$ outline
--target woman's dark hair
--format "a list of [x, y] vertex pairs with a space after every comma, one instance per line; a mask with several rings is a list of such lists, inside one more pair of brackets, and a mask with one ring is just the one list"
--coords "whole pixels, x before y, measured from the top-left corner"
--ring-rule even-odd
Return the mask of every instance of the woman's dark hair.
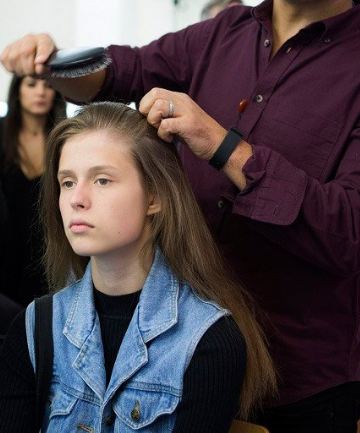
[[[8, 95], [8, 111], [4, 121], [2, 152], [2, 164], [4, 169], [15, 165], [19, 165], [20, 161], [19, 148], [19, 135], [22, 125], [21, 106], [20, 104], [19, 91], [22, 80], [26, 77], [19, 77], [14, 75], [11, 82]], [[66, 117], [66, 103], [59, 92], [55, 92], [54, 102], [52, 107], [47, 116], [47, 120], [45, 133], [46, 137], [50, 131], [58, 122]]]

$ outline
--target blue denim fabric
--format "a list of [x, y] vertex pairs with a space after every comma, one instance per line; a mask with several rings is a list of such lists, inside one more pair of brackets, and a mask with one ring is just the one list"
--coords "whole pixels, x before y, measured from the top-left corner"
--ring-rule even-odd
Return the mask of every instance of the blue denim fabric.
[[[188, 285], [179, 281], [167, 265], [161, 253], [157, 251], [153, 265], [141, 293], [140, 299], [118, 353], [110, 381], [107, 387], [103, 350], [99, 320], [94, 305], [90, 263], [87, 268], [83, 279], [54, 295], [53, 333], [54, 341], [54, 364], [49, 404], [44, 421], [43, 432], [132, 432], [153, 433], [172, 432], [176, 418], [176, 408], [181, 399], [184, 373], [201, 338], [208, 328], [221, 317], [230, 313], [210, 302], [206, 302], [197, 297]], [[33, 367], [35, 361], [33, 337], [34, 323], [34, 303], [27, 308], [26, 324], [29, 352]]]

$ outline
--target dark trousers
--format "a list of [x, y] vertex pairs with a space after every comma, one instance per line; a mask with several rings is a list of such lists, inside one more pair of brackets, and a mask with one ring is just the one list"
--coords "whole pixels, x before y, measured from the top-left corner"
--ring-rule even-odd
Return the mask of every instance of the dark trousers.
[[357, 429], [357, 421], [360, 417], [360, 382], [351, 382], [324, 391], [307, 398], [294, 403], [264, 410], [263, 412], [256, 415], [254, 422], [262, 425], [268, 428], [271, 433], [356, 433]]

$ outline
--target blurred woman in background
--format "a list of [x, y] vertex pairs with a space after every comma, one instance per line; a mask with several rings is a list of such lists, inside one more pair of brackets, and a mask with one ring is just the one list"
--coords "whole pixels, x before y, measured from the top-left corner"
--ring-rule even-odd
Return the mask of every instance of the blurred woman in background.
[[4, 294], [22, 306], [28, 305], [34, 297], [41, 295], [46, 291], [46, 285], [41, 264], [41, 259], [43, 251], [43, 239], [39, 229], [37, 207], [39, 184], [40, 178], [44, 170], [44, 153], [46, 137], [54, 125], [61, 119], [66, 117], [66, 105], [62, 97], [43, 80], [38, 80], [29, 76], [21, 77], [14, 76], [10, 86], [8, 100], [8, 114], [0, 123], [1, 182], [6, 203], [8, 220], [5, 233], [1, 238], [0, 283], [0, 292]]

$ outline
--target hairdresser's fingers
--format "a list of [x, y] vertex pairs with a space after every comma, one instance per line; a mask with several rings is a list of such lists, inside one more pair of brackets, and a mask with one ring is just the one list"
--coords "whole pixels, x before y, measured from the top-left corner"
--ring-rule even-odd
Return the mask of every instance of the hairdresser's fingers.
[[30, 75], [34, 74], [35, 41], [33, 35], [29, 35], [15, 42], [7, 47], [2, 54], [1, 59], [3, 64], [7, 70], [21, 76], [24, 75]]
[[183, 94], [176, 92], [171, 91], [161, 88], [154, 88], [148, 92], [142, 99], [139, 106], [139, 110], [143, 115], [148, 116], [152, 108], [156, 105], [156, 107], [161, 113], [163, 117], [168, 117], [169, 111], [169, 101], [176, 97], [177, 98]]
[[139, 106], [139, 110], [142, 114], [146, 116], [149, 123], [155, 127], [158, 128], [162, 119], [168, 117], [170, 108], [169, 104], [172, 96], [176, 94], [175, 92], [171, 92], [167, 90], [159, 88], [154, 88], [144, 96], [140, 102]]
[[168, 122], [165, 127], [162, 122], [158, 129], [158, 136], [164, 140], [165, 141], [170, 143], [175, 140], [173, 139], [178, 139], [179, 137], [176, 133], [171, 131], [177, 131], [178, 129], [176, 123], [177, 123], [176, 119], [167, 119], [173, 121], [172, 123]]
[[38, 35], [28, 35], [13, 43], [6, 47], [1, 56], [1, 60], [4, 66], [8, 71], [13, 72], [20, 76], [27, 75], [43, 75], [45, 71], [44, 64], [52, 52], [56, 50], [55, 44], [49, 36], [44, 34]]
[[50, 36], [46, 34], [39, 34], [38, 39], [37, 50], [34, 62], [35, 64], [35, 73], [38, 75], [43, 75], [49, 71], [45, 64], [49, 58], [51, 54], [58, 50], [54, 42]]
[[158, 88], [154, 88], [144, 96], [140, 103], [139, 110], [146, 116], [149, 123], [157, 128], [159, 136], [166, 141], [171, 141], [174, 136], [181, 141], [186, 143], [193, 152], [198, 156], [203, 159], [209, 160], [212, 156], [222, 141], [226, 134], [226, 130], [212, 118], [198, 105], [187, 95], [183, 93], [169, 91], [165, 89]]
[[[173, 104], [172, 107], [174, 107], [173, 101], [170, 101], [166, 99], [158, 99], [154, 100], [153, 104], [149, 109], [148, 113], [146, 114], [148, 123], [158, 129], [163, 119], [169, 117], [170, 109], [170, 104]], [[172, 116], [173, 118], [173, 112], [172, 114], [171, 118]]]

